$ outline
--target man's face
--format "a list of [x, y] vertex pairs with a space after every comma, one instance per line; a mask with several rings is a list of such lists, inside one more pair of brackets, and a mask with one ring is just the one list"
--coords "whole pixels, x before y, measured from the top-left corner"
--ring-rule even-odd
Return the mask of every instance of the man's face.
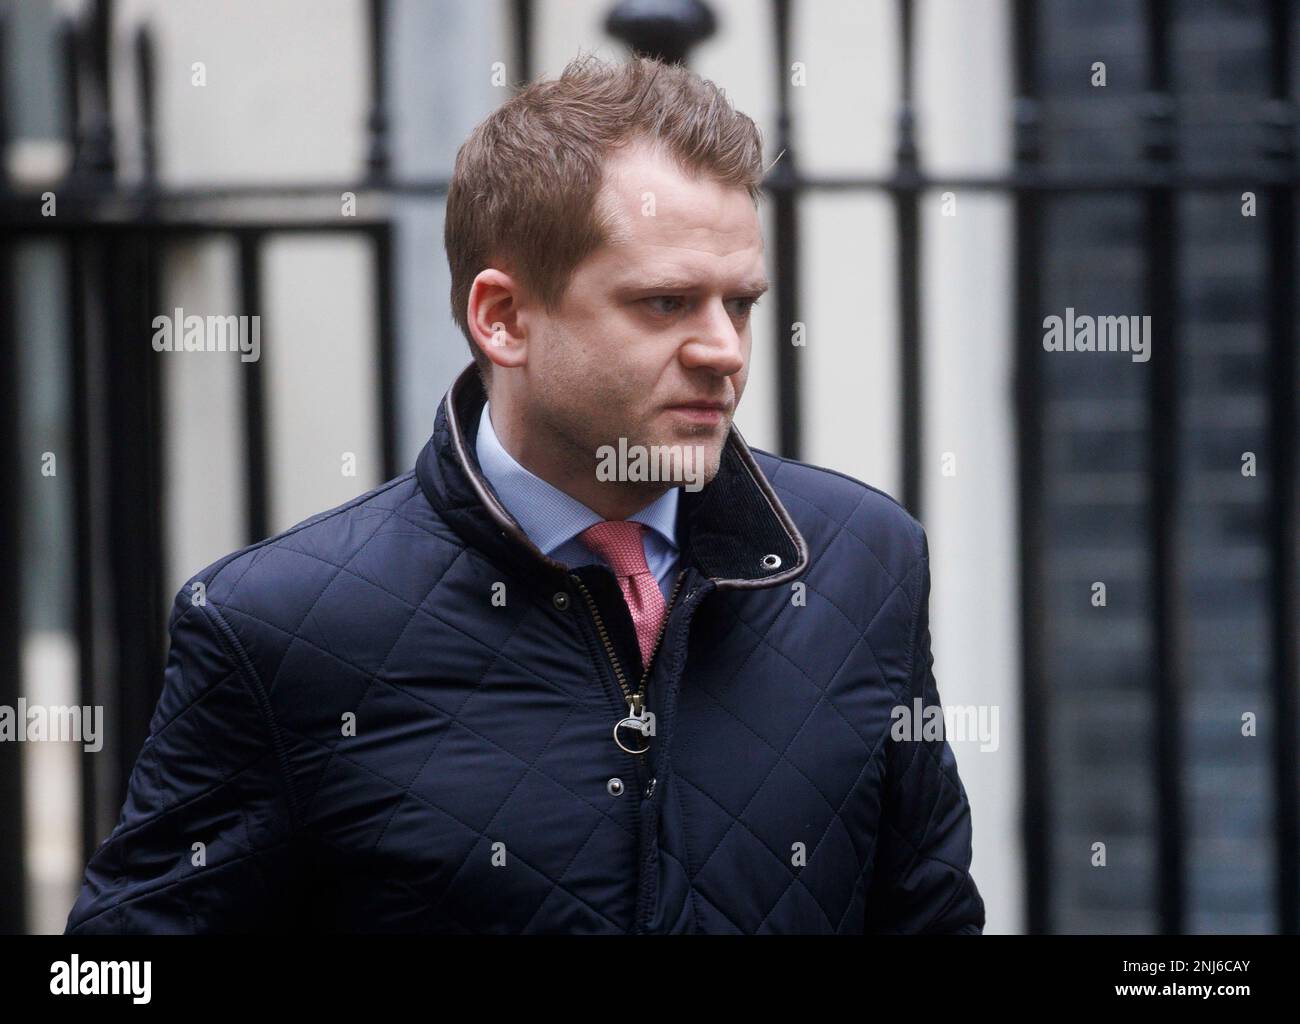
[[[613, 216], [612, 241], [576, 267], [561, 307], [551, 316], [536, 305], [520, 311], [527, 324], [526, 394], [515, 393], [528, 409], [527, 418], [567, 452], [570, 468], [593, 472], [602, 445], [675, 445], [701, 451], [705, 482], [716, 474], [722, 448], [746, 383], [751, 343], [750, 306], [767, 287], [758, 214], [746, 190], [686, 177], [668, 160], [642, 144], [618, 153], [609, 162], [602, 201]], [[713, 409], [683, 407], [712, 402]]]

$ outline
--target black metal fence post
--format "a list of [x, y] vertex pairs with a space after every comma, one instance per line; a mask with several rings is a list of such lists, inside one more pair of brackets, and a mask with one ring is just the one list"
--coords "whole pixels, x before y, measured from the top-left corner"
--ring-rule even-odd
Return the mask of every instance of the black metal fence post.
[[[1148, 529], [1153, 568], [1152, 573], [1155, 696], [1154, 747], [1159, 827], [1157, 831], [1158, 901], [1161, 928], [1167, 934], [1181, 934], [1185, 920], [1185, 848], [1182, 728], [1184, 673], [1182, 664], [1184, 623], [1179, 595], [1180, 543], [1178, 505], [1181, 486], [1180, 460], [1179, 387], [1180, 340], [1178, 326], [1177, 254], [1179, 250], [1177, 196], [1171, 182], [1162, 175], [1144, 193], [1146, 213], [1146, 299], [1151, 318], [1148, 407], [1149, 445], [1147, 471], [1152, 483]], [[1158, 173], [1169, 170], [1176, 158], [1176, 125], [1170, 87], [1169, 35], [1172, 30], [1166, 0], [1147, 0], [1146, 19], [1150, 76], [1144, 156]]]
[[[270, 532], [270, 495], [266, 448], [265, 379], [263, 359], [240, 364], [246, 454], [245, 475], [246, 501], [246, 533], [249, 544], [264, 539]], [[237, 257], [240, 315], [247, 316], [251, 324], [256, 316], [259, 324], [263, 312], [261, 292], [263, 232], [255, 228], [237, 231]]]
[[523, 83], [530, 81], [533, 76], [532, 48], [533, 44], [534, 0], [512, 0], [513, 21], [514, 55], [516, 69], [516, 80]]
[[792, 343], [791, 331], [802, 318], [799, 309], [799, 281], [800, 225], [799, 214], [800, 178], [792, 131], [790, 26], [792, 7], [790, 0], [774, 0], [773, 8], [778, 80], [776, 158], [765, 182], [773, 198], [774, 291], [776, 302], [775, 331], [777, 386], [777, 433], [781, 456], [798, 459], [802, 452], [802, 380], [799, 350]]
[[605, 29], [608, 34], [625, 42], [634, 54], [644, 54], [668, 63], [684, 63], [691, 49], [716, 31], [717, 23], [712, 9], [702, 0], [659, 0], [655, 3], [647, 3], [642, 0], [620, 0], [607, 15]]
[[147, 735], [149, 722], [161, 688], [165, 651], [159, 627], [168, 617], [161, 603], [164, 549], [159, 364], [150, 344], [152, 318], [157, 307], [156, 265], [146, 231], [112, 227], [101, 232], [105, 293], [104, 380], [109, 420], [114, 426], [108, 436], [107, 514], [113, 542], [110, 554], [113, 635], [116, 639], [113, 684], [118, 709], [117, 776], [126, 781]]
[[115, 178], [117, 164], [115, 136], [112, 114], [112, 85], [111, 64], [113, 13], [113, 0], [92, 0], [91, 6], [85, 11], [82, 31], [78, 33], [85, 72], [81, 79], [84, 89], [81, 94], [82, 115], [87, 119], [78, 129], [81, 136], [86, 171], [108, 184]]
[[367, 175], [371, 183], [381, 183], [387, 180], [391, 169], [388, 131], [389, 127], [386, 99], [387, 91], [386, 75], [387, 11], [387, 0], [369, 0], [368, 19], [370, 49], [369, 76], [371, 103], [367, 124], [369, 135], [369, 147], [366, 159]]
[[898, 275], [900, 388], [901, 498], [903, 504], [916, 518], [922, 515], [922, 461], [921, 382], [922, 336], [920, 288], [921, 235], [920, 202], [922, 184], [915, 130], [915, 111], [913, 98], [914, 56], [914, 9], [912, 0], [899, 0], [900, 98], [897, 120], [896, 177], [893, 190], [898, 250]]
[[1270, 377], [1268, 463], [1271, 488], [1267, 531], [1272, 563], [1270, 588], [1274, 738], [1273, 757], [1276, 798], [1278, 932], [1288, 934], [1300, 933], [1300, 773], [1296, 762], [1300, 755], [1300, 672], [1297, 582], [1297, 469], [1297, 361], [1296, 357], [1297, 209], [1294, 183], [1300, 180], [1296, 146], [1297, 110], [1291, 95], [1291, 35], [1296, 5], [1285, 0], [1270, 0], [1268, 19], [1270, 44], [1269, 91], [1272, 100], [1266, 158], [1281, 168], [1281, 179], [1294, 184], [1270, 187], [1265, 193], [1267, 208], [1269, 373]]
[[399, 474], [397, 443], [398, 434], [397, 357], [395, 333], [394, 264], [394, 227], [384, 223], [372, 231], [373, 270], [376, 335], [379, 388], [379, 424], [382, 477], [387, 480]]
[[1015, 95], [1013, 99], [1015, 168], [1020, 183], [1014, 193], [1016, 295], [1014, 310], [1014, 386], [1016, 410], [1017, 524], [1020, 541], [1019, 596], [1023, 798], [1023, 853], [1025, 865], [1025, 928], [1031, 935], [1051, 932], [1050, 763], [1047, 740], [1049, 725], [1042, 639], [1044, 520], [1042, 501], [1042, 384], [1040, 364], [1041, 270], [1043, 194], [1025, 184], [1038, 166], [1041, 155], [1038, 70], [1039, 34], [1037, 0], [1015, 0], [1012, 19]]

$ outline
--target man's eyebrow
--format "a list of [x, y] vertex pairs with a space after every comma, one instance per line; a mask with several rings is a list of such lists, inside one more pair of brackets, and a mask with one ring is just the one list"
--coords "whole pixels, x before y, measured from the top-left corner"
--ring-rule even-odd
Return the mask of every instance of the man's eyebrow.
[[[640, 278], [624, 282], [622, 287], [631, 290], [659, 290], [667, 292], [678, 291], [691, 291], [697, 288], [696, 283], [682, 278], [670, 276]], [[738, 290], [762, 295], [770, 289], [770, 283], [765, 276], [742, 281], [738, 286]]]

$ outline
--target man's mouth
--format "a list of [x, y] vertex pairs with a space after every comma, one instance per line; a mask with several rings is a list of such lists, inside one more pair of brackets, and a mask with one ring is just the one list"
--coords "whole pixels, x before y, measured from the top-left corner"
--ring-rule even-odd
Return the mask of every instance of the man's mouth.
[[698, 400], [669, 406], [668, 410], [692, 422], [710, 424], [720, 423], [728, 408], [727, 403], [714, 401], [702, 401]]

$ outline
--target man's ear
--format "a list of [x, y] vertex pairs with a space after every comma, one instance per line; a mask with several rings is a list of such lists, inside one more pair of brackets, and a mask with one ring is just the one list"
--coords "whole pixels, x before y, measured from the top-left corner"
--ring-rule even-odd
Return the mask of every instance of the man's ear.
[[520, 287], [515, 278], [500, 270], [489, 268], [480, 272], [473, 282], [468, 297], [467, 320], [476, 344], [492, 364], [509, 368], [519, 366], [526, 362], [527, 337], [518, 314]]

